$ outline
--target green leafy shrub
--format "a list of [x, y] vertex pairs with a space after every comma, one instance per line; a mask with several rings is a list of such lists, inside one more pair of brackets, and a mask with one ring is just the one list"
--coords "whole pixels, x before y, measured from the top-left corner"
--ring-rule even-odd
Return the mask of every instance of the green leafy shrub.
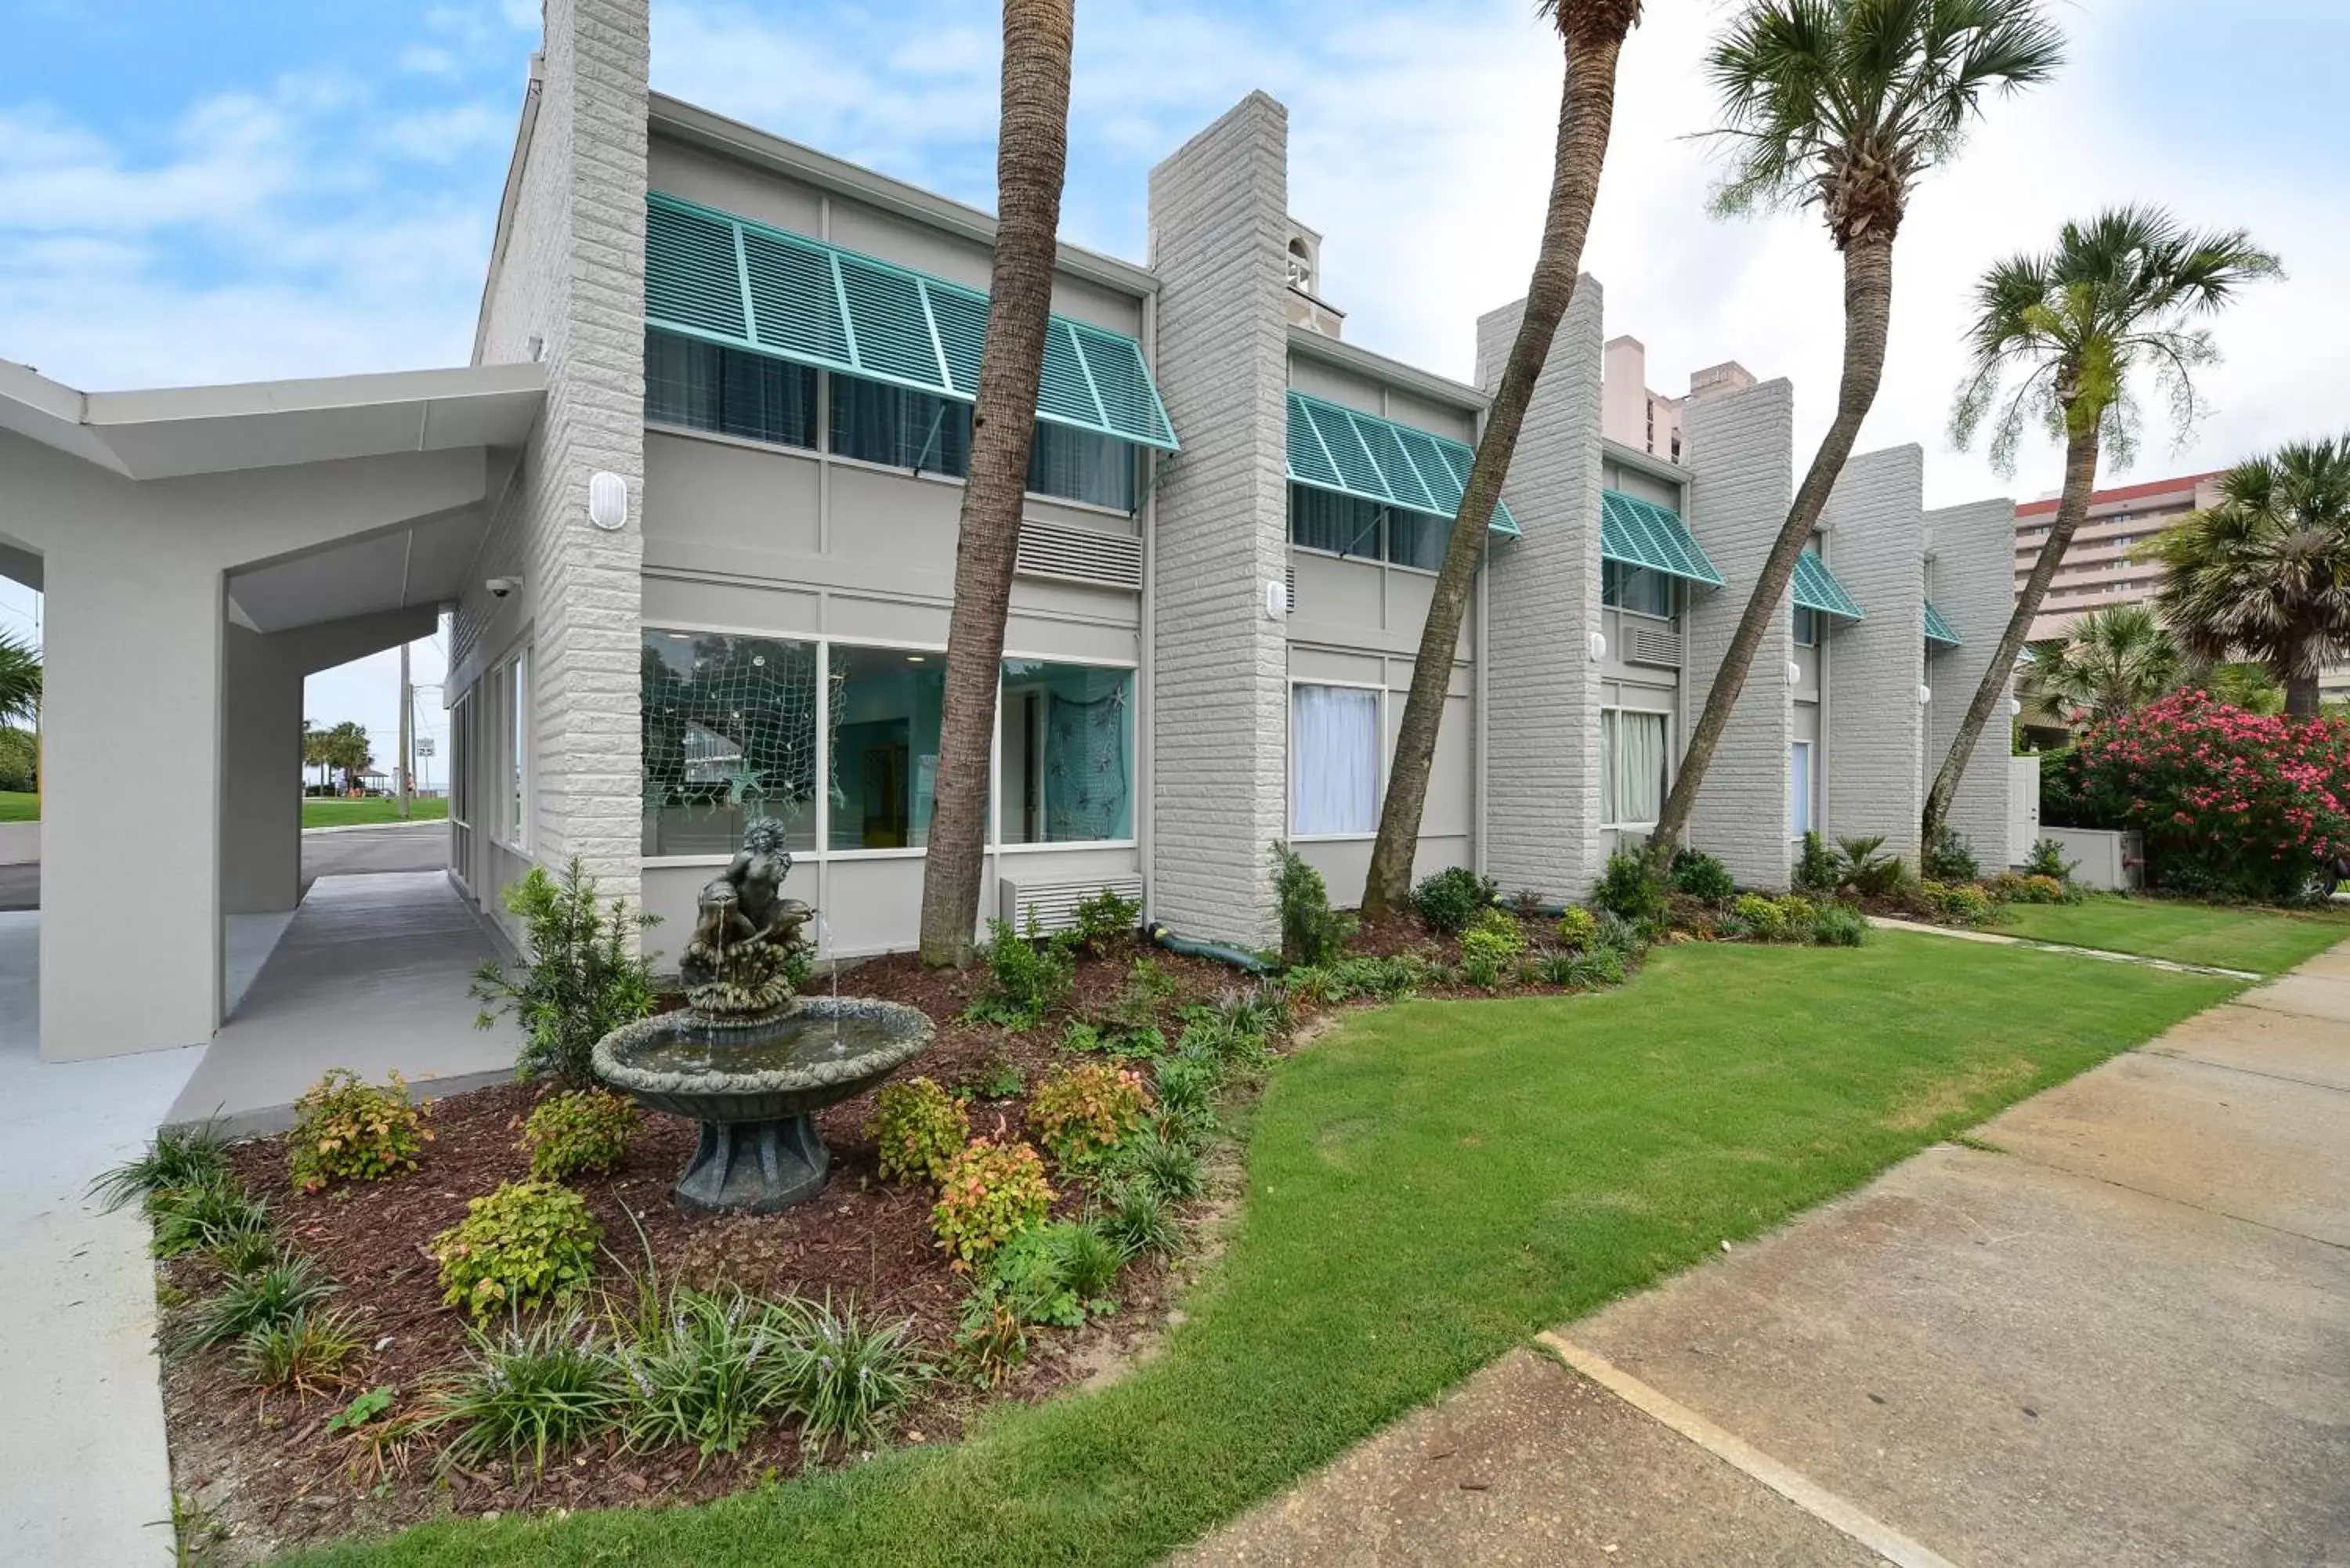
[[300, 1190], [316, 1193], [336, 1180], [380, 1180], [416, 1168], [418, 1154], [432, 1135], [423, 1125], [423, 1111], [411, 1103], [404, 1081], [395, 1071], [385, 1086], [369, 1085], [348, 1069], [331, 1069], [296, 1102], [296, 1123], [286, 1137], [292, 1183]]
[[1025, 1079], [1018, 1065], [1000, 1051], [994, 1051], [987, 1057], [972, 1086], [976, 1094], [983, 1098], [1003, 1100], [1017, 1096], [1025, 1090]]
[[1792, 879], [1794, 891], [1820, 896], [1834, 893], [1838, 884], [1840, 869], [1836, 854], [1827, 847], [1821, 834], [1808, 829], [1804, 836], [1801, 848]]
[[2017, 900], [2024, 890], [2026, 879], [2023, 875], [2014, 870], [2002, 868], [1988, 881], [1987, 888], [1995, 901], [2003, 902]]
[[1524, 929], [1515, 916], [1500, 908], [1489, 906], [1478, 912], [1461, 935], [1461, 947], [1464, 966], [1473, 959], [1508, 964], [1524, 952], [1528, 944]]
[[1927, 878], [1918, 885], [1918, 898], [1933, 919], [1971, 928], [1987, 922], [1994, 913], [1995, 908], [1991, 895], [1982, 888], [1970, 883], [1948, 884]]
[[1810, 940], [1815, 945], [1835, 947], [1858, 947], [1864, 944], [1869, 932], [1866, 919], [1860, 910], [1849, 905], [1831, 903], [1821, 907], [1815, 911], [1811, 923]]
[[29, 731], [12, 725], [0, 726], [0, 792], [30, 793], [38, 788], [39, 742]]
[[1719, 859], [1694, 847], [1685, 846], [1677, 849], [1670, 867], [1670, 882], [1674, 891], [1708, 903], [1720, 904], [1728, 902], [1736, 894], [1733, 880], [1726, 866]]
[[558, 1181], [583, 1172], [608, 1173], [622, 1164], [638, 1116], [633, 1102], [607, 1089], [566, 1092], [543, 1100], [525, 1119], [521, 1147], [529, 1154], [534, 1179]]
[[1139, 900], [1128, 900], [1107, 887], [1077, 903], [1074, 909], [1075, 937], [1078, 944], [1096, 956], [1107, 956], [1133, 940], [1139, 924], [1142, 907]]
[[314, 1394], [342, 1385], [346, 1366], [359, 1355], [365, 1344], [355, 1318], [333, 1309], [315, 1312], [303, 1305], [281, 1320], [255, 1326], [240, 1337], [237, 1362], [243, 1376], [255, 1387]]
[[1197, 1196], [1205, 1187], [1205, 1169], [1196, 1147], [1163, 1123], [1153, 1123], [1128, 1140], [1118, 1152], [1114, 1167], [1119, 1175], [1145, 1183], [1170, 1200], [1184, 1200]]
[[985, 949], [991, 988], [967, 1010], [966, 1017], [972, 1022], [997, 1024], [1021, 1033], [1036, 1026], [1068, 996], [1075, 981], [1074, 937], [1068, 932], [1042, 935], [1032, 911], [1029, 934], [1023, 938], [1008, 921], [994, 918], [988, 922], [990, 940]]
[[429, 1251], [438, 1262], [445, 1303], [466, 1309], [478, 1323], [504, 1311], [532, 1308], [572, 1296], [590, 1281], [601, 1231], [578, 1193], [552, 1181], [505, 1182], [489, 1195], [469, 1200], [467, 1218], [436, 1236]]
[[525, 1035], [516, 1065], [519, 1078], [553, 1075], [573, 1089], [595, 1087], [591, 1059], [594, 1044], [611, 1031], [651, 1014], [658, 1002], [650, 958], [639, 950], [638, 935], [659, 920], [643, 911], [630, 912], [620, 898], [599, 906], [594, 879], [575, 856], [558, 881], [537, 866], [504, 893], [506, 908], [523, 920], [527, 964], [512, 973], [496, 961], [484, 961], [474, 972], [471, 993], [484, 1004], [475, 1026], [489, 1029], [498, 1016], [512, 1013]]
[[239, 1340], [256, 1330], [287, 1324], [296, 1313], [319, 1303], [336, 1291], [336, 1286], [312, 1261], [297, 1254], [283, 1253], [268, 1268], [225, 1279], [216, 1293], [193, 1303], [175, 1325], [170, 1340], [176, 1350], [193, 1351]]
[[271, 1215], [267, 1204], [248, 1195], [232, 1177], [224, 1176], [194, 1185], [162, 1189], [149, 1195], [146, 1207], [152, 1224], [152, 1251], [157, 1257], [169, 1258], [197, 1251], [219, 1251], [270, 1238]]
[[272, 1232], [265, 1229], [228, 1234], [205, 1248], [206, 1254], [224, 1275], [244, 1275], [266, 1268], [276, 1262], [279, 1249], [277, 1240]]
[[1054, 1194], [1046, 1180], [1043, 1161], [1034, 1147], [1020, 1142], [1000, 1145], [986, 1137], [970, 1142], [950, 1163], [941, 1180], [941, 1196], [933, 1210], [933, 1221], [941, 1244], [960, 1269], [984, 1262], [996, 1247], [1021, 1231], [1044, 1223]]
[[1600, 909], [1632, 922], [1659, 919], [1666, 913], [1666, 888], [1651, 872], [1644, 857], [1633, 852], [1619, 851], [1609, 857], [1590, 901]]
[[755, 1300], [736, 1290], [709, 1291], [677, 1286], [657, 1310], [640, 1313], [636, 1333], [619, 1343], [612, 1354], [630, 1390], [621, 1418], [629, 1445], [640, 1450], [690, 1443], [704, 1457], [734, 1450], [795, 1392], [789, 1352], [798, 1347], [795, 1314]]
[[1326, 964], [1336, 960], [1358, 927], [1354, 917], [1332, 909], [1323, 877], [1287, 844], [1276, 842], [1270, 846], [1274, 888], [1281, 927], [1281, 955], [1284, 966]]
[[892, 1415], [909, 1402], [932, 1372], [919, 1357], [910, 1318], [867, 1322], [848, 1305], [836, 1311], [828, 1296], [821, 1305], [798, 1308], [796, 1338], [785, 1351], [790, 1406], [801, 1417], [803, 1439], [819, 1453], [835, 1445], [844, 1449], [879, 1438]]
[[2063, 843], [2048, 836], [2034, 840], [2025, 858], [2024, 870], [2027, 877], [2039, 877], [2061, 883], [2071, 879], [2080, 862], [2065, 859]]
[[996, 1250], [977, 1288], [1000, 1299], [1023, 1324], [1080, 1327], [1089, 1314], [1111, 1309], [1106, 1297], [1123, 1259], [1119, 1247], [1094, 1222], [1063, 1221], [1035, 1228], [1015, 1236]]
[[1149, 1101], [1139, 1073], [1098, 1064], [1085, 1064], [1056, 1070], [1042, 1081], [1031, 1096], [1027, 1117], [1045, 1146], [1066, 1166], [1082, 1168], [1115, 1152], [1141, 1124]]
[[1970, 843], [1965, 836], [1946, 823], [1939, 826], [1921, 853], [1921, 874], [1924, 878], [1950, 884], [1975, 882], [1981, 873], [1979, 859]]
[[617, 1427], [628, 1407], [629, 1385], [615, 1356], [594, 1343], [592, 1333], [576, 1314], [561, 1320], [545, 1319], [527, 1328], [512, 1324], [495, 1336], [473, 1330], [466, 1364], [438, 1380], [418, 1424], [428, 1430], [453, 1425], [457, 1430], [446, 1451], [450, 1461], [473, 1469], [496, 1459], [517, 1463], [527, 1453], [535, 1472], [543, 1469], [547, 1458], [579, 1447]]
[[1162, 1116], [1175, 1120], [1187, 1128], [1203, 1131], [1215, 1126], [1214, 1104], [1223, 1080], [1223, 1063], [1211, 1051], [1204, 1048], [1188, 1049], [1159, 1062], [1155, 1070], [1154, 1084], [1155, 1096]]
[[2074, 901], [2069, 895], [2072, 885], [2053, 877], [2036, 874], [2024, 877], [2022, 889], [2018, 896], [2018, 901], [2032, 904], [2060, 904]]
[[1100, 1231], [1126, 1257], [1172, 1252], [1181, 1238], [1166, 1196], [1153, 1185], [1135, 1179], [1115, 1178], [1102, 1186], [1094, 1219]]
[[1785, 934], [1785, 918], [1777, 900], [1766, 895], [1749, 893], [1737, 896], [1732, 906], [1732, 916], [1746, 927], [1756, 940], [1769, 942], [1783, 940]]
[[143, 1155], [102, 1172], [90, 1185], [89, 1193], [101, 1202], [105, 1212], [112, 1212], [137, 1199], [151, 1203], [158, 1192], [217, 1186], [229, 1180], [230, 1167], [226, 1142], [209, 1122], [199, 1127], [161, 1130]]
[[1906, 871], [1900, 857], [1883, 853], [1884, 836], [1839, 837], [1837, 847], [1835, 890], [1866, 898], [1887, 898], [1898, 894], [1906, 879]]
[[1570, 906], [1561, 913], [1556, 927], [1556, 938], [1562, 946], [1571, 949], [1580, 949], [1590, 945], [1596, 936], [1598, 928], [1597, 919], [1590, 909], [1580, 906]]
[[876, 1113], [864, 1130], [877, 1140], [879, 1172], [885, 1180], [938, 1182], [970, 1137], [970, 1119], [964, 1107], [931, 1078], [921, 1076], [884, 1085], [876, 1099]]
[[1493, 905], [1498, 895], [1498, 883], [1466, 868], [1456, 867], [1439, 871], [1421, 880], [1412, 890], [1413, 905], [1423, 924], [1431, 931], [1449, 936], [1462, 933], [1481, 910]]

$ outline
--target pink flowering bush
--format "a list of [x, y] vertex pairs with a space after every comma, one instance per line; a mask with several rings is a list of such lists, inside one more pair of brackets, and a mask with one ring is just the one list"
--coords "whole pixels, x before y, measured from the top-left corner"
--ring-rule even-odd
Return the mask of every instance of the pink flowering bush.
[[2150, 878], [2158, 887], [2184, 893], [2289, 899], [2303, 897], [2321, 863], [2350, 850], [2350, 722], [2260, 716], [2192, 691], [2178, 692], [2115, 719], [2093, 724], [2079, 735], [2065, 765], [2077, 815], [2085, 824], [2138, 830], [2143, 834]]

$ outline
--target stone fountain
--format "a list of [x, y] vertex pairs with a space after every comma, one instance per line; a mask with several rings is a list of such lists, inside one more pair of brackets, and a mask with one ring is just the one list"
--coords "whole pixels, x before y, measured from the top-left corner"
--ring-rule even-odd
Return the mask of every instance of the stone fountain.
[[931, 1043], [934, 1026], [920, 1010], [875, 999], [795, 995], [795, 982], [807, 970], [809, 905], [780, 895], [791, 864], [782, 824], [764, 818], [750, 824], [732, 864], [699, 894], [697, 921], [681, 967], [689, 1005], [624, 1026], [598, 1042], [592, 1056], [597, 1076], [650, 1107], [700, 1123], [696, 1150], [674, 1189], [681, 1204], [705, 1210], [771, 1212], [814, 1197], [827, 1181], [830, 1157], [814, 1125], [813, 1113], [865, 1091], [922, 1053]]

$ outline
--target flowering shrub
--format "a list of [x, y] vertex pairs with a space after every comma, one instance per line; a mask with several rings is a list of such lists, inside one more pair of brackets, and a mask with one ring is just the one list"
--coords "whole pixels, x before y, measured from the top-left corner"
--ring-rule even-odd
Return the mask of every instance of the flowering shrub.
[[940, 1243], [962, 1271], [987, 1259], [995, 1248], [1016, 1234], [1044, 1223], [1054, 1195], [1046, 1180], [1042, 1158], [1025, 1142], [999, 1145], [985, 1137], [970, 1142], [949, 1164], [941, 1179], [941, 1195], [932, 1212]]
[[2117, 718], [2093, 724], [2078, 738], [2066, 764], [2074, 794], [2088, 818], [2105, 826], [2137, 829], [2143, 835], [2150, 878], [2158, 887], [2179, 892], [2271, 898], [2294, 898], [2305, 892], [2320, 862], [2350, 850], [2350, 721], [2259, 716], [2191, 691], [2177, 693]]
[[889, 1181], [937, 1181], [969, 1137], [969, 1116], [964, 1107], [936, 1082], [925, 1076], [886, 1085], [877, 1098], [876, 1114], [865, 1130], [877, 1140], [880, 1175]]
[[1029, 1106], [1028, 1117], [1045, 1145], [1065, 1166], [1083, 1166], [1112, 1153], [1140, 1126], [1149, 1101], [1141, 1078], [1136, 1072], [1099, 1064], [1087, 1064], [1054, 1072], [1038, 1085]]
[[292, 1183], [305, 1192], [317, 1192], [338, 1179], [378, 1181], [414, 1168], [423, 1143], [433, 1136], [422, 1125], [423, 1109], [411, 1104], [404, 1080], [393, 1072], [386, 1086], [370, 1085], [348, 1069], [331, 1069], [296, 1102], [296, 1125], [286, 1137]]

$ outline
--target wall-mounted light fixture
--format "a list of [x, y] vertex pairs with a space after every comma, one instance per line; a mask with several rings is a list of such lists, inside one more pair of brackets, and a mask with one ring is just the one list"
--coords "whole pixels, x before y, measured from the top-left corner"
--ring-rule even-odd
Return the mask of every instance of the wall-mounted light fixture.
[[1791, 660], [1785, 664], [1785, 676], [1787, 683], [1791, 686], [1797, 686], [1801, 685], [1802, 670], [1801, 666], [1798, 662]]
[[629, 508], [627, 483], [620, 475], [599, 470], [590, 475], [588, 488], [588, 519], [595, 527], [607, 532], [617, 531], [626, 525]]
[[1587, 648], [1590, 659], [1595, 662], [1604, 659], [1607, 650], [1607, 642], [1604, 634], [1597, 631], [1592, 631], [1587, 638]]
[[1917, 700], [1920, 706], [1929, 705], [1932, 700], [1932, 692], [1929, 687], [1921, 683], [1915, 689]]

